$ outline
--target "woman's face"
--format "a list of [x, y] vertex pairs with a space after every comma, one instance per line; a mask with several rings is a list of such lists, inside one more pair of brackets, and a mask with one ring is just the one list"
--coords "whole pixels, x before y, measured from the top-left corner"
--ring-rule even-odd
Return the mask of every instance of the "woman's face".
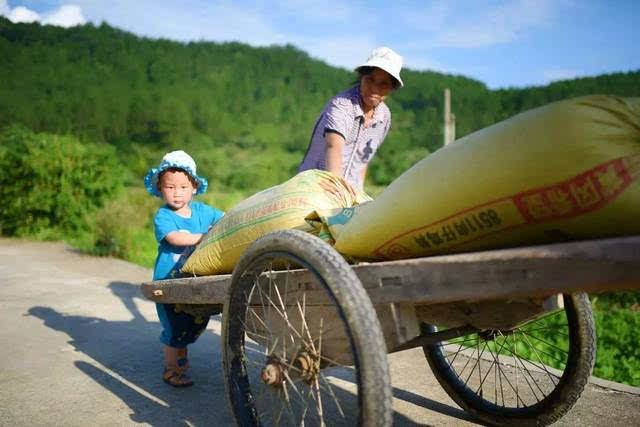
[[381, 102], [385, 100], [393, 88], [393, 81], [391, 75], [382, 69], [375, 68], [371, 73], [362, 77], [360, 83], [360, 90], [362, 101], [366, 109], [371, 109], [376, 107]]

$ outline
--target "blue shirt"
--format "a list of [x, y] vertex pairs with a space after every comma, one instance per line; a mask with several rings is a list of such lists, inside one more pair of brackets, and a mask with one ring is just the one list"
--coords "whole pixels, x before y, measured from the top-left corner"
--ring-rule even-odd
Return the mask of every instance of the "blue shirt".
[[224, 213], [201, 202], [192, 201], [190, 204], [191, 212], [191, 218], [185, 218], [178, 215], [166, 205], [163, 206], [159, 209], [154, 218], [154, 225], [155, 237], [159, 244], [158, 251], [154, 269], [153, 280], [161, 280], [179, 277], [179, 271], [180, 269], [194, 250], [196, 246], [175, 246], [168, 243], [165, 238], [170, 233], [175, 231], [193, 233], [207, 233], [209, 226], [214, 224], [223, 217]]

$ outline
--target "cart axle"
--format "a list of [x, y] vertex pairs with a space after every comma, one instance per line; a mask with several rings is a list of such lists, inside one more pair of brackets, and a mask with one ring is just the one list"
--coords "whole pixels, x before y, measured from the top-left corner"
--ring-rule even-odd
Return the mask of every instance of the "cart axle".
[[441, 331], [430, 333], [422, 334], [396, 347], [390, 351], [391, 353], [429, 345], [470, 334], [479, 331], [475, 328], [470, 326], [462, 326], [464, 327], [453, 328]]
[[[300, 378], [309, 384], [315, 381], [319, 373], [320, 367], [317, 358], [306, 352], [300, 352], [293, 361], [292, 368], [289, 373], [295, 377]], [[266, 363], [261, 372], [261, 380], [266, 384], [275, 387], [282, 387], [285, 377], [286, 365], [281, 362], [280, 359], [274, 356], [269, 356]]]

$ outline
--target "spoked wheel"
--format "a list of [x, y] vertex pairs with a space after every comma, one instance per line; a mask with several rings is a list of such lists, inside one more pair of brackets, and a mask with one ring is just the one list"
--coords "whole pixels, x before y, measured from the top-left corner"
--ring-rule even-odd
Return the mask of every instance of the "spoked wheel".
[[299, 426], [346, 425], [382, 426], [391, 425], [391, 392], [385, 344], [377, 316], [367, 294], [352, 269], [336, 251], [317, 237], [293, 229], [269, 234], [255, 241], [246, 251], [235, 267], [223, 314], [223, 363], [227, 393], [237, 423], [242, 426], [255, 425]]
[[[586, 385], [595, 361], [595, 329], [590, 303], [586, 294], [563, 295], [564, 308], [511, 330], [485, 330], [449, 341], [423, 347], [428, 362], [436, 378], [452, 399], [464, 409], [490, 424], [505, 425], [548, 425], [562, 417], [576, 402]], [[422, 324], [423, 333], [436, 331], [435, 326]]]

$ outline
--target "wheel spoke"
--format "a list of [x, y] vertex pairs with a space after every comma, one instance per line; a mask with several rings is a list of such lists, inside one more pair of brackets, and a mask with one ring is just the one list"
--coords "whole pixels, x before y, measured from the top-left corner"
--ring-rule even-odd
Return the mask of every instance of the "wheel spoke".
[[[475, 363], [473, 366], [469, 375], [464, 383], [465, 385], [466, 386], [474, 371], [477, 365], [478, 366], [479, 365], [481, 358], [481, 357], [484, 352], [484, 348], [482, 354], [479, 352], [479, 347], [478, 349], [478, 358], [477, 358]], [[479, 342], [479, 340], [477, 345], [478, 347]], [[471, 358], [468, 359], [471, 360]]]
[[539, 387], [533, 376], [529, 370], [524, 364], [521, 358], [516, 356], [514, 359], [517, 366], [519, 361], [523, 371], [522, 377], [528, 386], [537, 402], [541, 401], [539, 400], [535, 390], [530, 383], [529, 378], [535, 383], [539, 390], [544, 397], [544, 392]]
[[[332, 248], [315, 237], [293, 230], [284, 230], [257, 239], [240, 259], [233, 274], [229, 294], [230, 307], [225, 307], [226, 313], [243, 313], [223, 317], [223, 325], [225, 378], [236, 420], [249, 420], [255, 416], [260, 424], [284, 426], [325, 426], [334, 417], [351, 426], [358, 418], [368, 425], [391, 419], [388, 367], [371, 356], [385, 350], [384, 339], [375, 318], [375, 311], [353, 270]], [[327, 377], [334, 369], [343, 370], [351, 364], [356, 374], [355, 388], [341, 392], [339, 380]], [[361, 364], [376, 367], [379, 374], [374, 378], [360, 370]], [[305, 269], [303, 282], [298, 282], [299, 272], [291, 270], [294, 265]], [[323, 302], [316, 304], [316, 295], [324, 291]], [[363, 398], [374, 406], [357, 405]]]
[[282, 388], [285, 400], [286, 408], [287, 409], [292, 421], [295, 421], [295, 418], [289, 395], [287, 388], [288, 386], [288, 382], [284, 382]]
[[321, 426], [324, 426], [324, 420], [322, 402], [322, 398], [318, 381], [317, 376], [314, 381], [314, 386], [317, 396], [317, 402], [318, 414], [320, 418], [321, 422]]
[[[515, 393], [517, 402], [522, 402], [524, 407], [524, 402], [522, 401], [518, 392], [518, 384], [516, 384], [515, 388], [509, 379], [506, 372], [498, 364], [499, 370], [499, 376], [505, 379], [505, 380], [513, 392]], [[504, 397], [504, 388], [502, 385], [502, 381], [500, 380], [503, 405], [505, 404]], [[505, 348], [507, 344], [508, 338], [503, 335], [500, 331], [498, 334], [505, 338], [505, 342], [502, 348]], [[517, 370], [516, 372], [516, 381], [517, 379]]]
[[[493, 360], [487, 370], [486, 374], [481, 378], [480, 383], [478, 387], [478, 392], [477, 390], [476, 395], [481, 390], [486, 379], [489, 375], [491, 371], [491, 368], [493, 368], [497, 362], [496, 359], [496, 355], [492, 352], [491, 351], [488, 353], [492, 355]], [[481, 392], [480, 395], [482, 395]], [[495, 367], [494, 370], [495, 372]]]
[[[478, 339], [473, 337], [471, 334], [470, 338], [463, 340], [453, 339], [455, 340], [450, 340], [449, 339], [448, 344], [455, 345], [460, 345], [466, 342], [472, 341], [476, 341]], [[441, 345], [442, 347], [442, 342], [441, 342], [437, 345]]]
[[284, 373], [285, 379], [286, 377], [287, 382], [292, 388], [296, 393], [299, 398], [303, 401], [305, 400], [302, 394], [298, 389], [294, 382], [286, 371]]
[[245, 332], [249, 338], [253, 340], [253, 341], [260, 342], [254, 338], [256, 338], [261, 339], [267, 341], [268, 339], [269, 338], [264, 335], [262, 335], [254, 330], [249, 330], [244, 323], [243, 321], [242, 323], [244, 328], [245, 326]]
[[323, 374], [320, 374], [319, 377], [325, 384], [325, 388], [327, 389], [333, 400], [342, 418], [345, 418], [345, 414], [343, 410], [339, 400], [335, 394], [333, 387], [327, 380]]
[[[262, 275], [258, 274], [254, 282], [253, 288], [251, 293], [253, 294], [254, 289], [258, 289], [258, 294], [260, 298], [261, 306], [263, 315], [263, 319], [268, 322], [270, 321], [269, 312], [270, 314], [270, 307], [268, 303], [266, 308], [264, 300], [265, 296], [263, 292], [263, 286], [260, 282]], [[270, 336], [270, 340], [273, 338], [272, 329], [265, 324], [265, 329]]]
[[[271, 261], [269, 265], [268, 274], [267, 272], [268, 284], [268, 296], [267, 294], [268, 302], [271, 303], [272, 301], [272, 297], [273, 275], [273, 261]], [[266, 318], [269, 323], [272, 319], [271, 315], [272, 307], [271, 309], [271, 304], [268, 304], [268, 309]], [[272, 328], [269, 328], [270, 333], [271, 335]], [[260, 287], [260, 291], [262, 294], [262, 287]]]
[[[542, 371], [543, 369], [544, 371], [544, 365], [539, 365], [528, 359], [523, 359], [525, 360], [530, 364]], [[517, 353], [507, 347], [505, 347], [505, 352], [506, 352], [513, 357], [520, 357]]]
[[[518, 402], [522, 402], [523, 406], [525, 405], [523, 401], [521, 399], [517, 389], [517, 383], [515, 388], [512, 383], [509, 380], [506, 373], [501, 369], [499, 370], [500, 374], [505, 380], [511, 389], [515, 394], [517, 403]], [[503, 405], [504, 403], [504, 393], [503, 395]]]
[[[317, 353], [315, 348], [314, 343], [309, 330], [304, 313], [304, 308], [300, 306], [300, 302], [297, 302], [297, 307], [301, 316], [301, 321], [302, 325], [301, 325], [306, 333], [308, 340], [308, 345], [313, 352]], [[304, 295], [303, 293], [303, 295], [303, 307], [305, 302]]]
[[334, 367], [338, 367], [342, 366], [344, 367], [345, 365], [340, 363], [333, 359], [327, 357], [323, 355], [319, 355], [319, 359], [321, 360], [329, 363], [329, 366]]
[[[301, 333], [290, 323], [286, 310], [281, 311], [270, 298], [269, 303], [269, 304], [276, 312], [285, 322], [287, 327], [297, 335], [297, 337], [303, 340], [303, 337]], [[292, 342], [296, 342], [293, 336], [291, 334], [291, 338]], [[263, 294], [260, 288], [260, 294], [262, 295]]]
[[561, 335], [565, 337], [570, 337], [568, 336], [570, 335], [563, 331], [565, 330], [567, 326], [566, 324], [562, 326], [556, 325], [552, 326], [554, 327], [548, 326], [542, 326], [538, 328], [533, 329], [529, 328], [520, 328], [522, 331], [530, 334], [534, 336], [536, 336], [530, 333], [534, 332], [538, 332], [543, 331], [552, 332], [556, 335]]
[[[461, 345], [458, 345], [458, 349], [454, 354], [454, 355], [453, 359], [449, 360], [448, 367], [450, 369], [452, 369], [452, 366], [456, 359], [459, 353], [460, 353], [467, 348]], [[465, 366], [459, 375], [454, 369], [454, 371], [459, 378], [466, 368], [466, 363]], [[469, 360], [468, 358], [467, 363], [468, 365], [470, 358]]]
[[[569, 336], [562, 332], [569, 326], [547, 325], [542, 322], [528, 324], [525, 328], [521, 328], [511, 331], [506, 335], [499, 330], [483, 332], [436, 344], [430, 347], [439, 349], [446, 361], [445, 365], [464, 387], [468, 388], [480, 397], [490, 399], [494, 405], [508, 405], [507, 395], [513, 396], [514, 407], [524, 408], [542, 400], [552, 392], [559, 384], [559, 377], [548, 369], [545, 361], [566, 365], [569, 352], [550, 341], [550, 336], [561, 337]], [[505, 365], [505, 361], [501, 359], [500, 354], [510, 355], [512, 362]], [[539, 336], [540, 333], [553, 334], [546, 338]], [[564, 354], [567, 358], [558, 357], [559, 353]], [[547, 315], [543, 320], [551, 318]]]
[[[535, 339], [552, 348], [558, 350], [558, 351], [563, 353], [568, 354], [566, 350], [562, 349], [559, 347], [544, 340], [539, 338], [539, 337], [529, 334], [524, 331], [522, 331], [523, 336], [528, 336]], [[562, 363], [566, 362], [566, 358], [565, 360], [558, 359], [551, 354], [550, 353], [542, 352], [548, 356], [554, 358]]]
[[527, 337], [527, 334], [523, 334], [523, 337], [527, 342], [537, 358], [537, 360], [541, 363], [543, 368], [545, 372], [548, 376], [551, 381], [554, 385], [558, 384], [554, 381], [554, 376], [549, 372], [546, 366], [540, 357], [536, 348], [532, 345], [531, 344]]

